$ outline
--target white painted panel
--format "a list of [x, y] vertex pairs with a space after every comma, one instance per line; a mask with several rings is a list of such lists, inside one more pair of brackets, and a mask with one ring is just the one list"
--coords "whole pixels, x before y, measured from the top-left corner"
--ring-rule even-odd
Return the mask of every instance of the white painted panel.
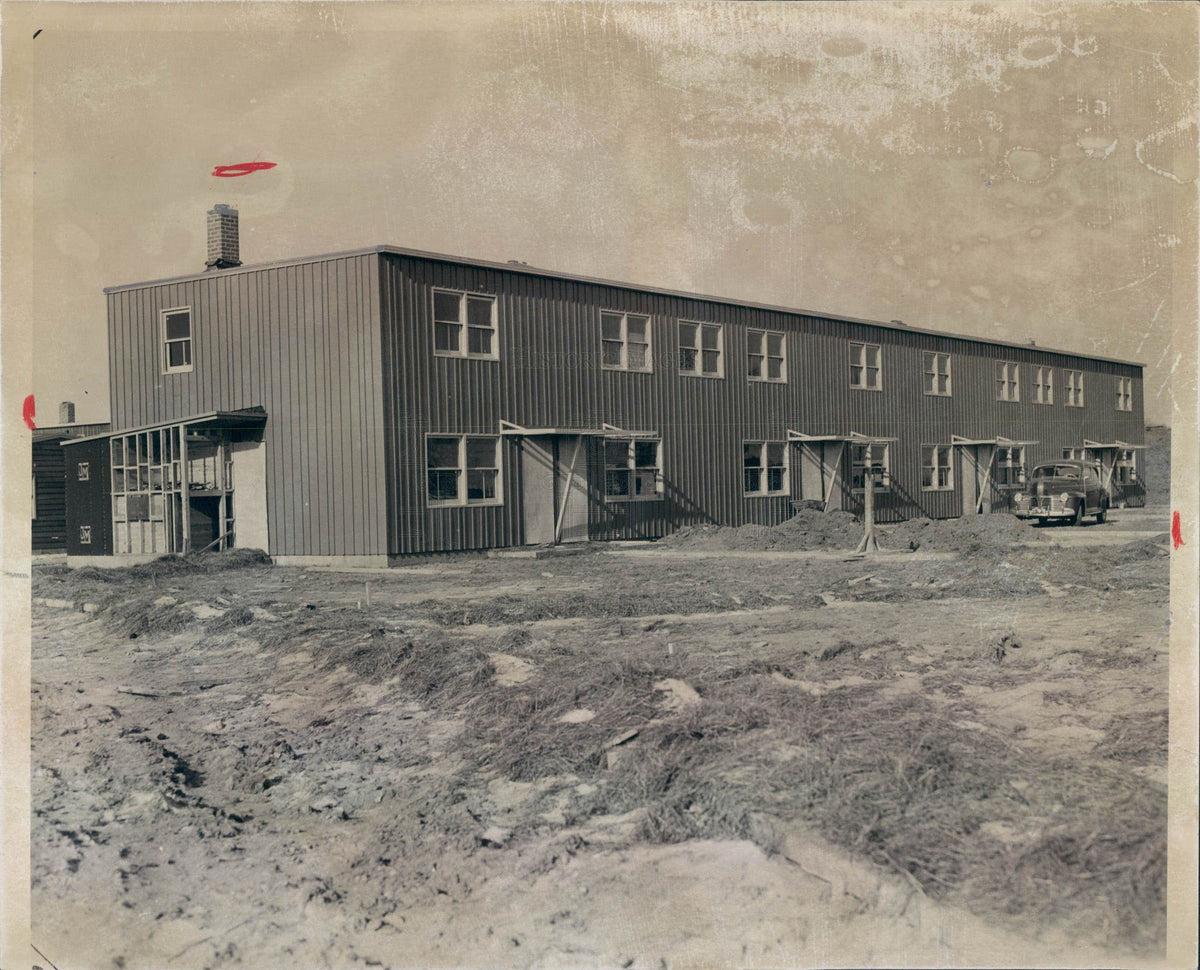
[[234, 543], [236, 547], [261, 549], [270, 552], [266, 487], [266, 451], [264, 443], [251, 441], [231, 443], [233, 489]]

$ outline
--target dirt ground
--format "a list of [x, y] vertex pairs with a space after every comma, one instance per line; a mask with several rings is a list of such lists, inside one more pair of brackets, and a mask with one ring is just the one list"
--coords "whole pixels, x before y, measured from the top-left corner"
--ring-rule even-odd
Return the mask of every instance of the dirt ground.
[[364, 573], [273, 567], [235, 554], [113, 572], [35, 565], [33, 648], [33, 939], [48, 968], [470, 966], [648, 968], [847, 965], [1142, 965], [1161, 951], [1165, 927], [1168, 561], [1163, 510], [1119, 510], [1103, 527], [1035, 529], [1006, 520], [964, 537], [963, 525], [930, 524], [885, 555], [859, 560], [821, 538], [813, 552], [766, 537], [764, 551], [726, 540], [608, 547], [548, 558], [433, 557]]

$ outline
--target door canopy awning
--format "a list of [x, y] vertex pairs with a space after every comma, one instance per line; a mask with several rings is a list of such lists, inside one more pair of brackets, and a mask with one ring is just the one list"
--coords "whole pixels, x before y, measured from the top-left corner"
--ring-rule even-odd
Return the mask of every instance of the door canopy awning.
[[1089, 439], [1084, 439], [1084, 447], [1097, 450], [1111, 450], [1122, 449], [1126, 450], [1145, 449], [1146, 444], [1135, 444], [1126, 442], [1119, 440], [1109, 443], [1104, 443], [1093, 441]]
[[993, 438], [975, 439], [957, 435], [951, 435], [951, 444], [965, 446], [988, 445], [1004, 447], [1020, 447], [1038, 445], [1040, 441], [1030, 440], [1014, 440], [1000, 435]]
[[840, 434], [812, 435], [787, 429], [787, 440], [791, 442], [808, 443], [839, 443], [848, 442], [860, 444], [869, 444], [886, 443], [898, 441], [898, 438], [872, 435], [866, 435], [855, 432]]
[[628, 431], [604, 422], [599, 428], [561, 427], [557, 426], [529, 428], [501, 419], [499, 433], [503, 436], [553, 436], [558, 435], [569, 436], [655, 438], [660, 437], [657, 431]]
[[189, 431], [210, 430], [230, 430], [257, 431], [261, 429], [268, 417], [267, 412], [260, 406], [245, 409], [209, 412], [180, 419], [115, 430], [85, 437], [75, 438], [63, 442], [64, 446], [73, 444], [121, 437], [169, 428], [184, 427]]

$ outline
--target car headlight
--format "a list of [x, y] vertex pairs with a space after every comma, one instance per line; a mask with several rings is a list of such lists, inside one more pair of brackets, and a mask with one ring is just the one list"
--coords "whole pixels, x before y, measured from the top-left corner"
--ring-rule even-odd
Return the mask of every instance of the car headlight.
[[1023, 503], [1025, 497], [1024, 497], [1023, 493], [1019, 492], [1014, 495], [1014, 502], [1019, 505]]
[[1070, 497], [1069, 493], [1065, 492], [1059, 496], [1060, 503], [1064, 505], [1068, 504]]

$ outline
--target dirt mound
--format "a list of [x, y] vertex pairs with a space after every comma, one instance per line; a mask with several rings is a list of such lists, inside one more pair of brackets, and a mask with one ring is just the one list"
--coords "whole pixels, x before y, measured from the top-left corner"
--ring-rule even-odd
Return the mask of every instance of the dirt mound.
[[891, 549], [922, 549], [926, 551], [971, 553], [987, 549], [1008, 548], [1018, 543], [1031, 542], [1047, 542], [1050, 536], [1011, 515], [996, 514], [944, 520], [913, 519], [883, 530], [879, 541], [883, 547]]
[[1123, 564], [1169, 556], [1169, 546], [1170, 538], [1168, 533], [1162, 533], [1152, 537], [1133, 541], [1122, 545], [1113, 550], [1109, 554], [1110, 561], [1119, 564]]
[[853, 549], [862, 536], [862, 524], [850, 513], [842, 511], [825, 512], [804, 508], [791, 518], [776, 526], [750, 524], [739, 527], [726, 527], [711, 525], [685, 527], [662, 541], [663, 545], [675, 548], [688, 548], [702, 550], [758, 551], [770, 550], [799, 551], [818, 549]]

